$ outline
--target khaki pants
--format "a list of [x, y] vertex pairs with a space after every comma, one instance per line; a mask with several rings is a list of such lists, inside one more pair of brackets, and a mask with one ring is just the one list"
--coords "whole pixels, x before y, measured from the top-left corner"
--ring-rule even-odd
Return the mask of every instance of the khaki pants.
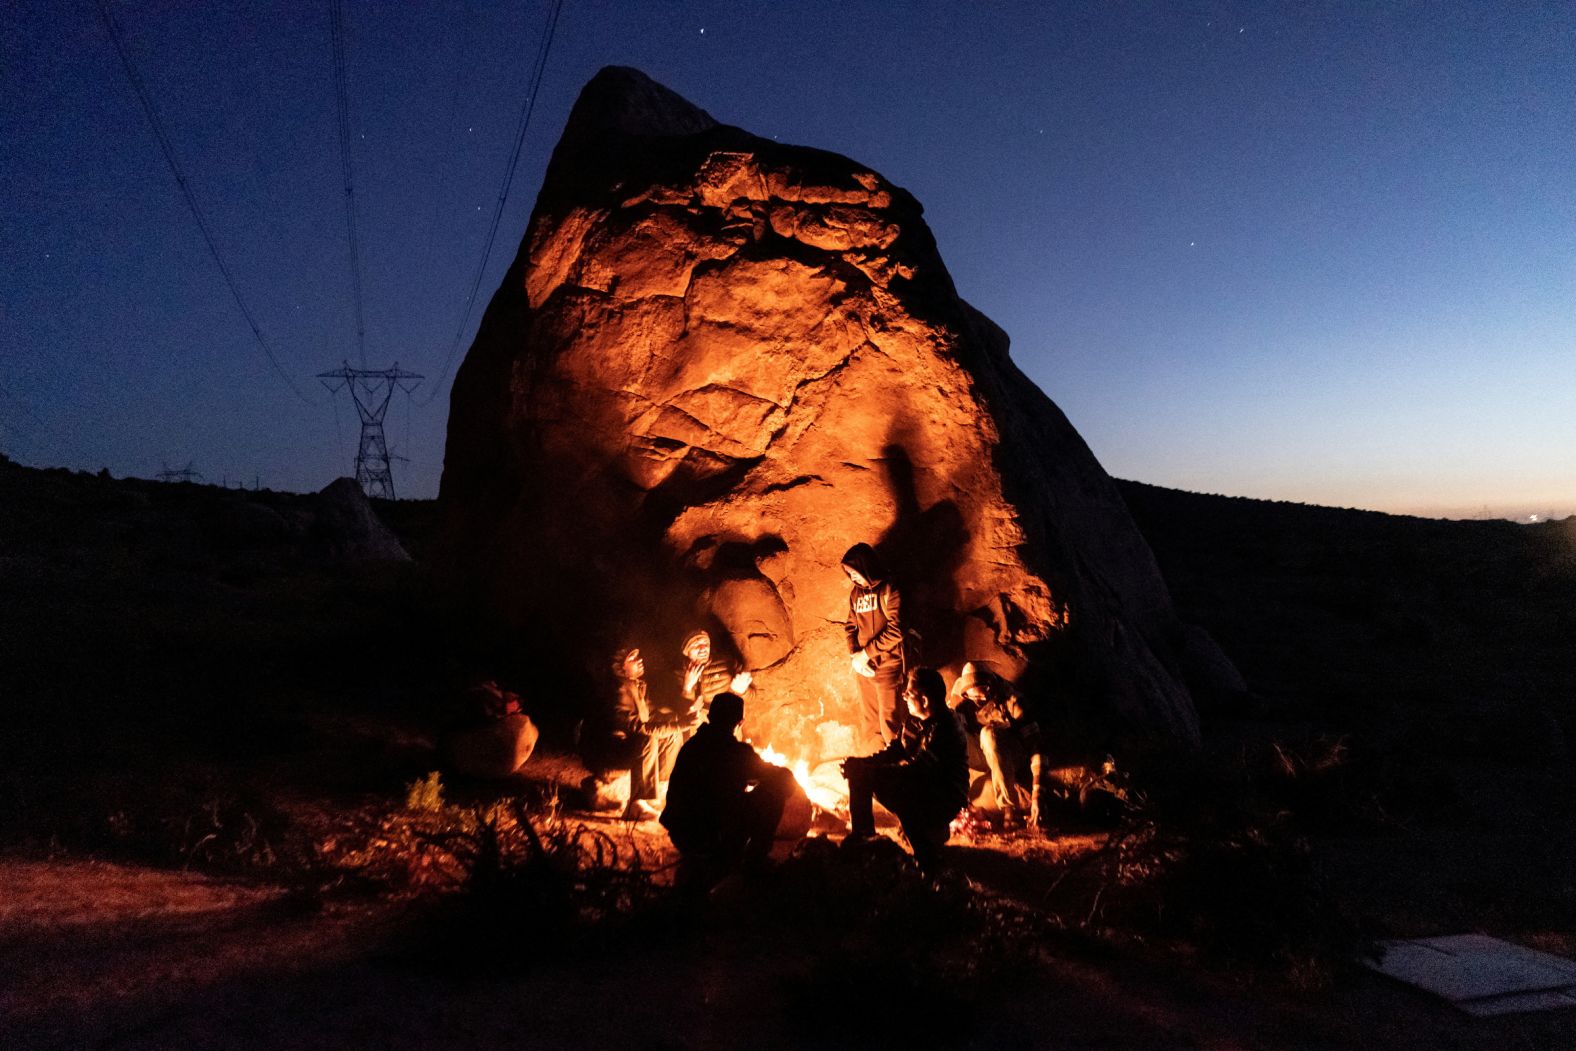
[[901, 726], [899, 711], [902, 678], [883, 674], [875, 678], [855, 675], [859, 693], [859, 723], [860, 747], [867, 754], [872, 754], [898, 736]]
[[980, 733], [980, 746], [984, 756], [998, 807], [1004, 809], [1025, 807], [1029, 801], [1018, 784], [1018, 772], [1026, 757], [1026, 750], [1019, 735], [1013, 729], [984, 727]]

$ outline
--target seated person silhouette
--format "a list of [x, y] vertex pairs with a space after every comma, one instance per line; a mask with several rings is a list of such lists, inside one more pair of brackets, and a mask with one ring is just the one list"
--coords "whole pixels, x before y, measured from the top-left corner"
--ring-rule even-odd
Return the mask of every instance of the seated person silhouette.
[[679, 750], [669, 783], [666, 805], [660, 819], [680, 855], [676, 884], [689, 889], [708, 890], [741, 865], [748, 872], [764, 868], [785, 804], [797, 786], [790, 771], [764, 761], [751, 746], [736, 737], [744, 712], [743, 700], [733, 693], [720, 693], [712, 699], [707, 720]]

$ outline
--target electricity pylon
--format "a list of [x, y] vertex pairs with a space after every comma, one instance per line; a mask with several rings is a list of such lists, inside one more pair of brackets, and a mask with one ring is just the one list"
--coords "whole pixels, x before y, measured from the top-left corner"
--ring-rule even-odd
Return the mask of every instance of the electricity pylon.
[[397, 388], [409, 395], [424, 377], [419, 374], [401, 370], [398, 365], [382, 370], [352, 368], [346, 361], [341, 369], [317, 374], [331, 394], [348, 389], [356, 406], [361, 423], [360, 441], [355, 462], [356, 480], [368, 497], [396, 499], [391, 469], [391, 458], [385, 439], [383, 423], [392, 395]]
[[189, 462], [184, 468], [176, 469], [169, 468], [167, 464], [157, 475], [158, 479], [165, 482], [182, 482], [191, 483], [203, 481], [203, 476], [195, 470], [193, 462]]

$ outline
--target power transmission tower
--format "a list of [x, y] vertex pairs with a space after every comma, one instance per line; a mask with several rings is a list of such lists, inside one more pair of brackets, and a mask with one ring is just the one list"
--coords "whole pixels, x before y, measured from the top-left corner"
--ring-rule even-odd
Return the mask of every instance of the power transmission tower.
[[156, 477], [160, 480], [166, 482], [182, 482], [191, 483], [203, 481], [203, 476], [194, 469], [194, 463], [190, 460], [184, 468], [172, 469], [166, 464]]
[[393, 393], [397, 388], [409, 395], [424, 377], [418, 374], [400, 369], [397, 363], [390, 368], [381, 370], [352, 368], [346, 361], [341, 369], [317, 374], [331, 394], [348, 389], [356, 406], [361, 423], [360, 441], [355, 462], [357, 482], [368, 496], [394, 500], [395, 493], [390, 460], [403, 458], [389, 454], [384, 433], [383, 422]]

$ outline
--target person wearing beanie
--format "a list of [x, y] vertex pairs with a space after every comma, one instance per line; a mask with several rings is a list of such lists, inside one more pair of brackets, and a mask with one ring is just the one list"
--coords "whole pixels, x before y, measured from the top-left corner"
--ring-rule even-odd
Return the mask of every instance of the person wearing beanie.
[[751, 678], [748, 672], [742, 670], [732, 661], [714, 651], [709, 633], [703, 630], [694, 630], [687, 635], [681, 648], [684, 661], [683, 669], [678, 675], [681, 696], [687, 707], [680, 717], [692, 727], [699, 718], [706, 715], [714, 697], [727, 690], [742, 696], [751, 686]]
[[743, 720], [744, 701], [735, 694], [724, 692], [712, 699], [707, 720], [679, 750], [669, 785], [667, 801], [660, 818], [681, 858], [675, 882], [691, 890], [708, 890], [742, 863], [748, 872], [764, 866], [786, 803], [797, 787], [790, 770], [768, 763], [736, 735]]
[[965, 663], [947, 698], [948, 707], [958, 712], [969, 726], [978, 731], [980, 748], [987, 766], [995, 799], [1002, 812], [1004, 826], [1012, 827], [1018, 824], [1022, 799], [1019, 784], [1019, 774], [1026, 757], [1031, 777], [1029, 824], [1038, 828], [1042, 820], [1041, 805], [1045, 765], [1043, 736], [1036, 716], [1009, 682], [983, 662]]
[[859, 693], [859, 730], [862, 748], [868, 753], [875, 752], [898, 736], [903, 718], [898, 700], [906, 675], [900, 592], [891, 581], [879, 554], [867, 543], [857, 543], [846, 552], [840, 564], [851, 583], [848, 617], [844, 625], [855, 680]]
[[954, 713], [945, 706], [946, 690], [939, 672], [933, 669], [915, 669], [909, 676], [903, 695], [907, 713], [900, 736], [874, 756], [847, 758], [841, 766], [849, 785], [851, 823], [848, 843], [856, 845], [875, 836], [872, 800], [878, 801], [897, 816], [921, 870], [931, 872], [939, 862], [941, 848], [949, 836], [952, 819], [968, 804], [968, 774], [966, 744]]

